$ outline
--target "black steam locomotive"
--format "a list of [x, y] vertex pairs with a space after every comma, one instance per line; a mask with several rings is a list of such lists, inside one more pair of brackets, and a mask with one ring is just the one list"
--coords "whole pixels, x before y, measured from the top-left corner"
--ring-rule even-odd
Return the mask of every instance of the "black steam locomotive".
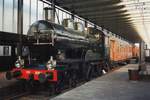
[[81, 23], [77, 22], [74, 23], [71, 19], [65, 19], [63, 22], [63, 26], [43, 20], [40, 20], [32, 24], [29, 29], [27, 36], [24, 36], [22, 42], [22, 56], [18, 58], [16, 62], [15, 63], [15, 68], [14, 68], [10, 71], [6, 73], [6, 78], [9, 79], [15, 78], [21, 80], [23, 80], [27, 82], [31, 82], [47, 83], [54, 88], [54, 92], [55, 92], [60, 89], [57, 88], [63, 87], [64, 84], [68, 84], [70, 86], [75, 86], [77, 82], [77, 81], [84, 80], [89, 80], [94, 77], [101, 75], [103, 69], [106, 70], [107, 68], [105, 67], [106, 63], [106, 59], [104, 50], [105, 46], [104, 39], [104, 33], [99, 30], [89, 27], [85, 32]]

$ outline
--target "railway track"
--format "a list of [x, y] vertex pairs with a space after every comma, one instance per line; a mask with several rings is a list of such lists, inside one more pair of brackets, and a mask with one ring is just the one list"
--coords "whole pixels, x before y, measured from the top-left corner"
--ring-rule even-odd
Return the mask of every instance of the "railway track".
[[[25, 92], [24, 90], [23, 92], [23, 89], [19, 81], [16, 81], [16, 82], [6, 87], [4, 87], [0, 88], [0, 100], [14, 100], [10, 98], [12, 97], [16, 97], [15, 96], [17, 97], [18, 94], [21, 94]], [[6, 84], [7, 84], [7, 83], [6, 82]]]
[[[49, 95], [49, 93], [45, 91], [41, 91], [34, 93], [30, 93], [26, 95], [23, 95], [19, 97], [18, 95], [18, 97], [14, 99], [13, 97], [13, 99], [9, 99], [10, 100], [48, 100], [55, 97], [59, 95], [59, 94], [53, 95]], [[74, 88], [64, 88], [66, 89], [62, 90], [60, 94], [61, 94], [66, 92], [71, 90]], [[80, 82], [82, 83], [78, 83], [77, 86], [78, 87], [84, 84], [85, 83], [87, 82]], [[8, 100], [8, 99], [7, 99], [7, 100]]]
[[24, 97], [30, 94], [30, 92], [23, 92], [25, 93], [20, 93], [13, 96], [8, 97], [10, 96], [3, 98], [3, 100], [15, 100], [19, 98]]

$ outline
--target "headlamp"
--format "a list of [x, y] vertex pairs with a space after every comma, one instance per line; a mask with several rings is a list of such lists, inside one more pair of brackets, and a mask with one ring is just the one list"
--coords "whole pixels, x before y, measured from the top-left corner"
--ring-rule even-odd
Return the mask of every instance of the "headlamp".
[[15, 67], [17, 68], [21, 68], [21, 64], [17, 61], [16, 60]]
[[52, 69], [53, 67], [52, 63], [47, 63], [46, 67], [47, 67], [48, 70]]
[[18, 68], [20, 68], [24, 66], [24, 60], [20, 58], [15, 62], [15, 67]]
[[47, 63], [46, 66], [48, 70], [50, 70], [54, 69], [55, 66], [56, 68], [56, 60], [53, 60], [53, 59], [52, 55], [50, 59]]

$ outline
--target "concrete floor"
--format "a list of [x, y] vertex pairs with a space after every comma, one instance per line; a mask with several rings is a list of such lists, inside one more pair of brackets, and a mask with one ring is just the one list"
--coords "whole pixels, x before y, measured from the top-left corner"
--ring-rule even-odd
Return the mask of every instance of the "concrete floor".
[[85, 84], [70, 91], [64, 93], [50, 100], [150, 100], [150, 84], [149, 82], [135, 81], [129, 81], [128, 78], [128, 69], [136, 68], [139, 65], [134, 64], [130, 64], [128, 65], [123, 67], [118, 70], [114, 71], [115, 72], [110, 73], [86, 83]]

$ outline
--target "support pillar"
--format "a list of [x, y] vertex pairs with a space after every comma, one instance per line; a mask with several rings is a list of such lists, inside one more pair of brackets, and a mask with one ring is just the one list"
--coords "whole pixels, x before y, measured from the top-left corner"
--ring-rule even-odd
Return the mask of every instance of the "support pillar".
[[19, 43], [16, 45], [18, 46], [17, 49], [17, 53], [20, 58], [22, 55], [22, 42], [23, 28], [23, 0], [18, 0], [18, 8], [17, 21], [17, 33], [19, 36]]
[[140, 43], [140, 53], [139, 60], [139, 64], [143, 64], [141, 63], [145, 62], [145, 51], [144, 50], [145, 44], [142, 40]]
[[140, 75], [143, 75], [148, 74], [147, 67], [145, 63], [145, 49], [144, 51], [145, 44], [142, 40], [140, 43], [140, 49], [139, 62], [139, 69], [140, 73], [139, 71]]
[[55, 0], [52, 0], [52, 13], [51, 14], [52, 22], [55, 22]]

